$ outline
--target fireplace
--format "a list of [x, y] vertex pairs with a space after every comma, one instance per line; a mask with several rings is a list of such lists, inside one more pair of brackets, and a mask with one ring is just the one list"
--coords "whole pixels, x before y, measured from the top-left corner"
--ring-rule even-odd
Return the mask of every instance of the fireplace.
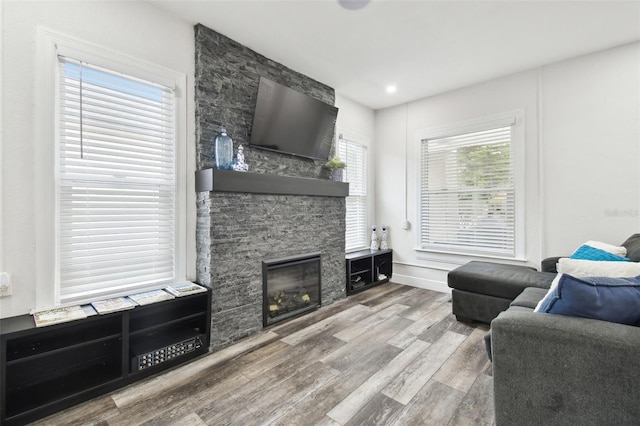
[[263, 326], [265, 327], [274, 323], [315, 310], [320, 306], [321, 294], [321, 253], [308, 253], [302, 255], [263, 261], [262, 265], [263, 275]]
[[[196, 276], [200, 282], [211, 285], [214, 296], [212, 304], [211, 350], [215, 352], [261, 331], [264, 327], [263, 318], [262, 260], [321, 251], [321, 294], [315, 303], [326, 306], [346, 297], [345, 272], [345, 195], [328, 194], [324, 191], [326, 185], [337, 186], [348, 184], [330, 181], [323, 161], [303, 158], [270, 151], [252, 149], [248, 144], [260, 75], [332, 105], [336, 102], [334, 89], [272, 60], [202, 25], [196, 25], [194, 33], [195, 43], [195, 83], [194, 92], [196, 115], [196, 166], [198, 170], [211, 169], [215, 163], [213, 142], [222, 124], [233, 130], [234, 150], [242, 143], [250, 171], [246, 173], [218, 170], [213, 170], [212, 188], [197, 194], [198, 216], [196, 226], [196, 245], [197, 251]], [[300, 191], [300, 180], [313, 185], [312, 191]], [[278, 193], [268, 192], [271, 187], [285, 189]], [[265, 179], [256, 182], [244, 174]], [[227, 178], [230, 173], [234, 178], [231, 183]], [[237, 184], [245, 181], [240, 189]]]

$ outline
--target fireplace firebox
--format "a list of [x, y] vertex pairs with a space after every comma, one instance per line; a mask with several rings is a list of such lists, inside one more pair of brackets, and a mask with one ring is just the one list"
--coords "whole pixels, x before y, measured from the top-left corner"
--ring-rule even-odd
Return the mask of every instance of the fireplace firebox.
[[263, 279], [263, 323], [264, 327], [289, 318], [310, 312], [320, 307], [321, 295], [321, 254], [317, 252], [277, 259], [262, 261]]

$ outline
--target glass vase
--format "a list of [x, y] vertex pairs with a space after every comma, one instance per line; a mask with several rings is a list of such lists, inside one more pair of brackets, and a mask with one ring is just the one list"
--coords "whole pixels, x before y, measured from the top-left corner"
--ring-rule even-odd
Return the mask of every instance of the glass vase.
[[233, 140], [228, 136], [224, 127], [223, 126], [214, 141], [215, 168], [225, 170], [231, 170], [233, 163]]

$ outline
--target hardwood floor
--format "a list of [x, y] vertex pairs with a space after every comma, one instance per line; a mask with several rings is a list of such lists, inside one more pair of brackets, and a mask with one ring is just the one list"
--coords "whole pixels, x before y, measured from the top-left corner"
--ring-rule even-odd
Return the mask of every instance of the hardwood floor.
[[483, 337], [489, 326], [459, 324], [452, 315], [449, 295], [426, 290], [388, 283], [320, 309], [310, 314], [270, 329], [216, 353], [204, 356], [186, 365], [61, 412], [35, 423], [41, 425], [91, 424], [98, 425], [424, 425], [490, 425], [494, 424], [491, 367], [484, 352]]

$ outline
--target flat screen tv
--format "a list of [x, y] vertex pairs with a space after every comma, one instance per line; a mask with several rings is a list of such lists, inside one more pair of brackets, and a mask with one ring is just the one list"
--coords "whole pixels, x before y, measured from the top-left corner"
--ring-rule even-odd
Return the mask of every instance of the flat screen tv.
[[331, 150], [334, 131], [338, 110], [335, 106], [327, 104], [263, 77], [260, 80], [250, 141], [252, 147], [270, 150], [315, 159], [327, 160]]

